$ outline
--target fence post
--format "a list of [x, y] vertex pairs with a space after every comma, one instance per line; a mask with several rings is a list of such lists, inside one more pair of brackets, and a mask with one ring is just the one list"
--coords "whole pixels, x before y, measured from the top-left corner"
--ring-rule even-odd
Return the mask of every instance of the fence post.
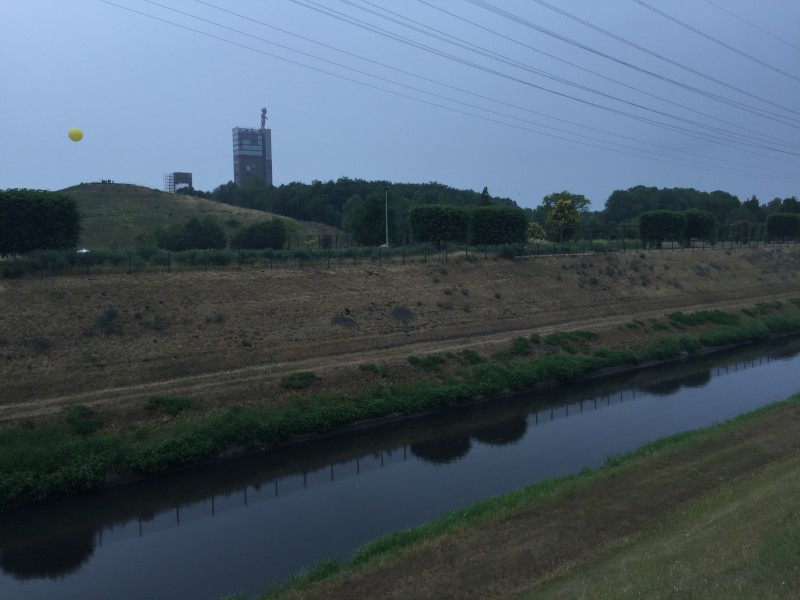
[[168, 252], [167, 257], [167, 269], [168, 273], [171, 273], [171, 253]]
[[208, 250], [207, 248], [204, 252], [204, 271], [207, 271], [207, 262], [208, 254]]
[[132, 252], [128, 252], [128, 273], [129, 275], [132, 274]]

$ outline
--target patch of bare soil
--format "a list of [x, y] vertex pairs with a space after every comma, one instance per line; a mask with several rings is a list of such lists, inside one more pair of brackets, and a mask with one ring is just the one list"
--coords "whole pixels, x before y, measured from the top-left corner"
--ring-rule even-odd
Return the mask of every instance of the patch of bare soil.
[[600, 552], [617, 547], [669, 516], [737, 482], [749, 479], [757, 473], [800, 457], [800, 406], [795, 405], [744, 424], [734, 431], [714, 436], [649, 462], [647, 468], [631, 468], [552, 498], [536, 501], [519, 509], [513, 516], [436, 539], [421, 546], [291, 596], [297, 599], [324, 598], [328, 600], [357, 598], [386, 599], [508, 598], [535, 597], [537, 589], [547, 581], [589, 561]]
[[434, 352], [457, 352], [467, 347], [486, 357], [517, 336], [586, 328], [603, 334], [603, 346], [624, 346], [642, 337], [625, 324], [677, 311], [717, 308], [735, 309], [761, 302], [800, 296], [800, 247], [784, 247], [523, 258], [512, 261], [450, 255], [407, 260], [405, 265], [345, 262], [322, 266], [164, 273], [107, 274], [0, 281], [0, 423], [53, 417], [72, 404], [90, 404], [102, 413], [106, 423], [122, 425], [154, 418], [143, 406], [153, 395], [188, 396], [201, 411], [237, 404], [255, 406], [282, 402], [290, 393], [280, 385], [281, 378], [295, 371], [313, 371], [318, 377], [308, 393], [355, 393], [376, 384], [376, 376], [358, 367], [366, 363], [377, 365], [392, 380], [417, 377], [406, 357]]

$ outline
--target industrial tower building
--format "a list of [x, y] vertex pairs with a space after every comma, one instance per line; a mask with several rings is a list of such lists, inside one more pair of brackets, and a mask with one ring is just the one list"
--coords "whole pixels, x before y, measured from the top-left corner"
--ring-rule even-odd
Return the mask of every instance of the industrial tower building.
[[171, 193], [173, 193], [180, 189], [187, 187], [192, 188], [192, 173], [186, 172], [175, 172], [173, 173], [168, 173], [164, 175], [164, 191]]
[[233, 146], [234, 182], [241, 186], [249, 179], [257, 177], [263, 180], [267, 186], [273, 186], [272, 166], [271, 130], [266, 128], [267, 112], [266, 108], [261, 109], [261, 129], [253, 129], [237, 127], [233, 128]]

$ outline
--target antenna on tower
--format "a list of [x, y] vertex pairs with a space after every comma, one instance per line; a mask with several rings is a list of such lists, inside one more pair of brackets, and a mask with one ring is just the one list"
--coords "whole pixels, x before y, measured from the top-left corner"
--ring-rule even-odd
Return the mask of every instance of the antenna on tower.
[[261, 112], [261, 129], [265, 129], [265, 123], [267, 119], [267, 109], [262, 107]]

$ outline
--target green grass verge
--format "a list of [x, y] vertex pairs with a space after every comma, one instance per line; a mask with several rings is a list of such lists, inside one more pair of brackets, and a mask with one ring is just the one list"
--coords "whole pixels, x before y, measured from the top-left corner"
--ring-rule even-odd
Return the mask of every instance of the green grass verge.
[[[359, 547], [347, 561], [325, 561], [308, 570], [296, 574], [285, 583], [271, 588], [251, 598], [258, 600], [277, 600], [308, 589], [316, 583], [332, 577], [343, 576], [386, 558], [450, 533], [512, 519], [531, 504], [544, 500], [556, 498], [598, 480], [617, 476], [621, 473], [646, 466], [648, 462], [666, 456], [694, 444], [698, 444], [712, 437], [723, 436], [745, 423], [790, 406], [800, 403], [800, 393], [788, 399], [706, 428], [682, 433], [648, 443], [633, 451], [611, 457], [599, 469], [584, 469], [578, 473], [539, 482], [507, 494], [488, 498], [466, 508], [447, 513], [437, 519], [416, 527], [389, 533]], [[800, 537], [797, 530], [788, 535], [769, 542], [779, 546], [777, 552], [783, 558], [785, 546], [794, 547]], [[226, 600], [246, 600], [252, 597], [245, 594], [226, 596]], [[583, 590], [595, 589], [589, 583]], [[799, 526], [794, 512], [794, 527]], [[617, 597], [612, 594], [604, 597]]]
[[602, 599], [688, 597], [725, 600], [732, 598], [794, 598], [800, 584], [800, 572], [797, 568], [797, 558], [800, 554], [800, 514], [796, 500], [800, 492], [800, 461], [795, 460], [716, 494], [619, 548], [602, 553], [587, 565], [553, 581], [526, 598], [585, 598]]
[[[604, 368], [635, 365], [644, 360], [667, 360], [698, 349], [701, 345], [715, 346], [761, 339], [768, 334], [800, 332], [800, 317], [795, 314], [780, 314], [713, 329], [696, 336], [687, 333], [678, 337], [665, 335], [640, 349], [611, 350], [601, 347], [591, 350], [587, 344], [598, 336], [590, 332], [575, 332], [549, 339], [550, 351], [534, 355], [530, 339], [516, 338], [509, 351], [490, 361], [458, 361], [457, 376], [443, 373], [449, 359], [434, 354], [410, 362], [444, 375], [432, 381], [380, 385], [355, 398], [345, 397], [295, 398], [279, 410], [234, 407], [208, 415], [191, 415], [189, 399], [151, 399], [152, 409], [157, 408], [168, 414], [184, 413], [175, 422], [149, 428], [137, 427], [106, 431], [91, 410], [85, 407], [71, 407], [61, 423], [46, 425], [22, 423], [0, 430], [0, 510], [17, 503], [84, 491], [102, 484], [108, 476], [124, 473], [150, 474], [197, 462], [232, 447], [252, 447], [275, 444], [297, 435], [322, 433], [360, 420], [416, 413], [456, 406], [479, 397], [528, 388], [541, 384], [573, 380]], [[289, 375], [281, 383], [291, 389], [304, 389], [317, 379], [310, 371]], [[572, 351], [562, 349], [566, 343]]]

